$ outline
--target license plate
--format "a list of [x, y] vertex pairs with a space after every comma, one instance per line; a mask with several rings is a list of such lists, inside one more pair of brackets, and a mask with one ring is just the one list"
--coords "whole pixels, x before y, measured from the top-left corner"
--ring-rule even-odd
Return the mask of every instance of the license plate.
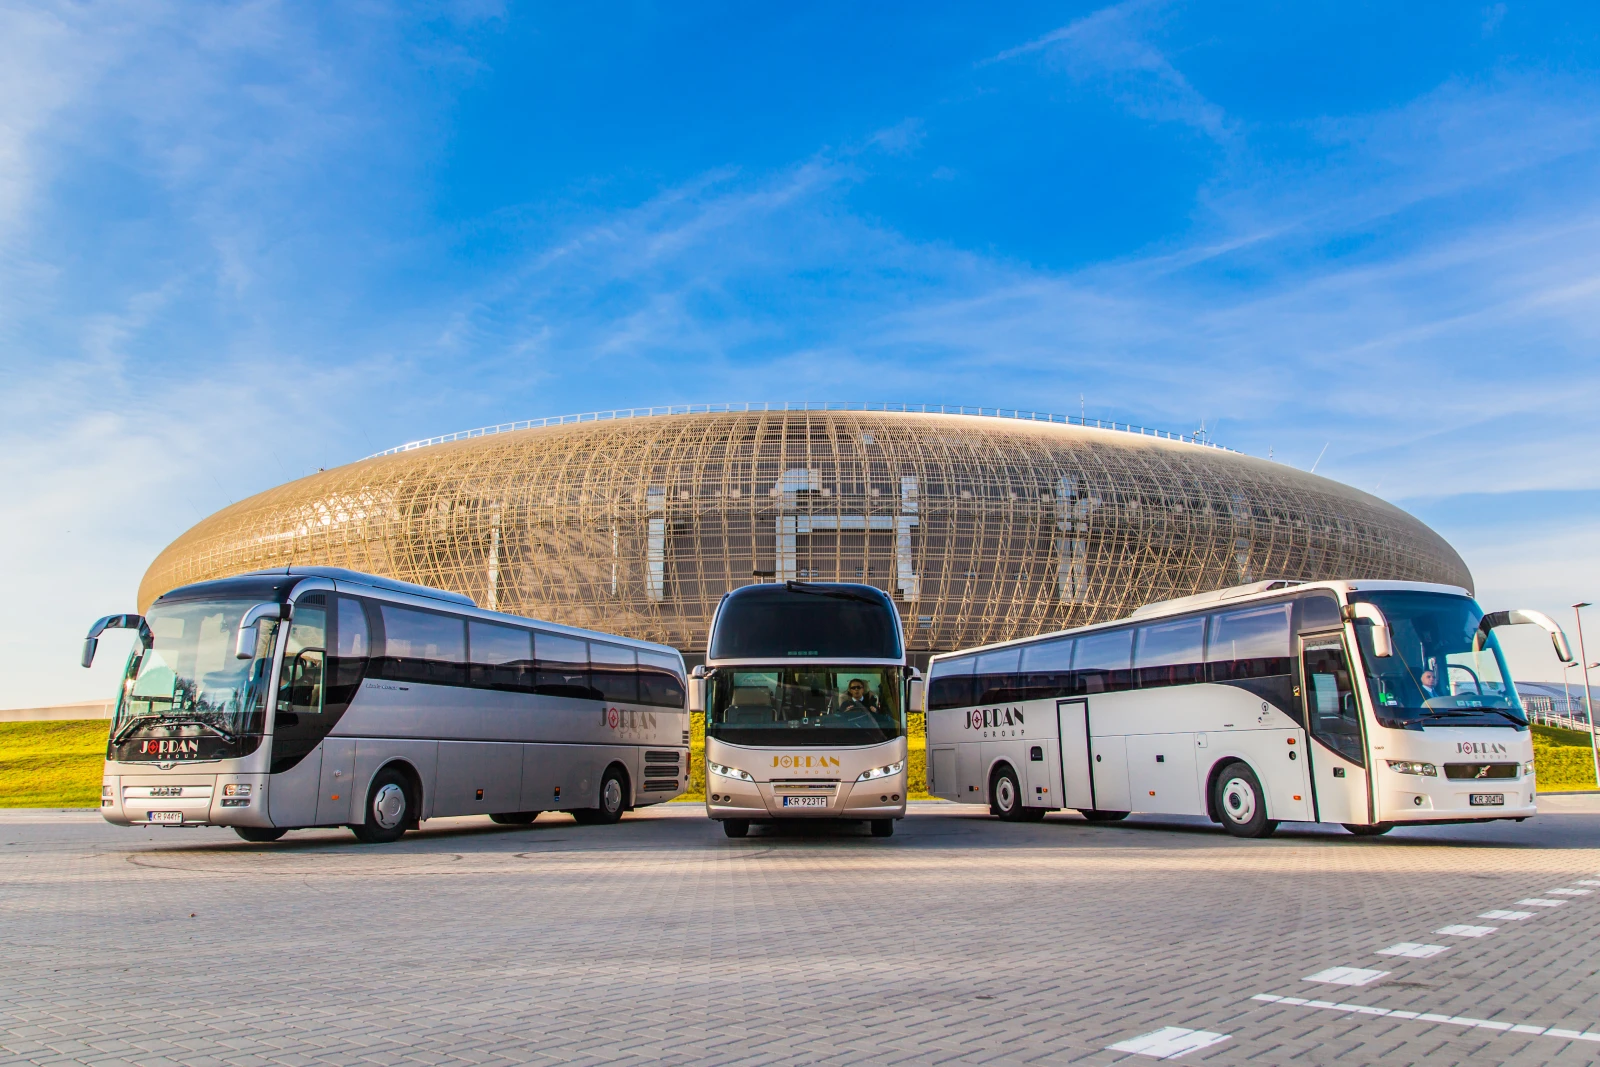
[[183, 812], [161, 811], [151, 811], [147, 813], [149, 822], [164, 824], [183, 824]]
[[783, 801], [783, 807], [827, 808], [829, 802], [826, 796], [784, 796]]
[[1470, 804], [1474, 806], [1503, 806], [1505, 802], [1503, 793], [1475, 793], [1470, 795]]

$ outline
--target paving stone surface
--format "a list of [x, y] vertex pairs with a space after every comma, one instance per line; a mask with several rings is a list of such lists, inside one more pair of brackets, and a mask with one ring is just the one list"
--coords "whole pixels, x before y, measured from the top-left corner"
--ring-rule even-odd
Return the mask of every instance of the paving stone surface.
[[[1223, 1037], [1178, 1054], [1184, 1064], [1600, 1064], [1600, 894], [1577, 894], [1426, 959], [1377, 954], [1519, 901], [1600, 880], [1600, 814], [1555, 814], [1520, 824], [1401, 829], [1380, 840], [1292, 824], [1268, 841], [1237, 841], [1199, 819], [1141, 817], [1093, 827], [1065, 813], [1038, 824], [999, 824], [977, 808], [918, 803], [889, 840], [853, 826], [793, 828], [730, 841], [690, 804], [639, 811], [613, 827], [583, 827], [560, 815], [517, 829], [478, 819], [437, 820], [393, 846], [359, 846], [346, 831], [297, 832], [272, 845], [247, 845], [222, 829], [116, 829], [88, 813], [0, 812], [0, 1063], [113, 1065], [532, 1064], [1138, 1064], [1153, 1058], [1107, 1048], [1170, 1028]], [[1562, 1031], [1536, 1034], [1255, 999], [1258, 994]], [[1368, 986], [1309, 984], [1304, 977], [1338, 967], [1389, 972]], [[1155, 1053], [1200, 1042], [1156, 1039]]]

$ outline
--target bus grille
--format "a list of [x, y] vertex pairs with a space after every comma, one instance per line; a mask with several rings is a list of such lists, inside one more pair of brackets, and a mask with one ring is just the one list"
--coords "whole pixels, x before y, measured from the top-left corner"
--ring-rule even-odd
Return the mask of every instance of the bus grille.
[[651, 792], [663, 791], [668, 792], [676, 792], [679, 788], [679, 783], [677, 779], [647, 779], [644, 783], [644, 792]]
[[1518, 775], [1519, 764], [1514, 762], [1502, 763], [1475, 764], [1463, 763], [1448, 763], [1444, 765], [1446, 777], [1453, 780], [1507, 779], [1515, 779]]
[[655, 764], [669, 764], [675, 767], [679, 764], [679, 755], [678, 751], [656, 750], [646, 750], [644, 757], [646, 765]]

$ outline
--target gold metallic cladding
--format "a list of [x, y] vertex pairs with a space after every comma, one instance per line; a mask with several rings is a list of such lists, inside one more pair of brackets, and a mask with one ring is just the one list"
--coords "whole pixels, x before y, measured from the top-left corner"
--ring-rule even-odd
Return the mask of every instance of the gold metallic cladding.
[[752, 571], [787, 571], [798, 577], [870, 582], [891, 592], [902, 611], [913, 651], [949, 650], [1119, 617], [1144, 603], [1264, 578], [1379, 578], [1443, 582], [1471, 588], [1471, 575], [1451, 546], [1421, 522], [1375, 497], [1289, 467], [1219, 450], [1112, 431], [965, 416], [843, 411], [775, 411], [684, 415], [562, 425], [479, 437], [364, 460], [286, 484], [230, 506], [193, 527], [159, 555], [140, 583], [139, 609], [177, 585], [288, 563], [343, 566], [467, 593], [485, 606], [703, 651], [711, 614], [724, 590], [752, 582]]

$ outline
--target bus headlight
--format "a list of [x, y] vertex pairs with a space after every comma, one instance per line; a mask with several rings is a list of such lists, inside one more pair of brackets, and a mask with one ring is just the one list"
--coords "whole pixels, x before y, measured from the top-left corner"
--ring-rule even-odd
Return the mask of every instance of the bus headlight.
[[899, 773], [903, 769], [905, 764], [903, 760], [892, 764], [873, 768], [863, 772], [858, 777], [857, 782], [863, 782], [886, 777]]
[[1425, 762], [1397, 760], [1387, 760], [1389, 768], [1399, 773], [1433, 777], [1437, 777], [1437, 769], [1434, 764]]
[[742, 770], [722, 765], [708, 761], [707, 768], [713, 773], [721, 776], [749, 782], [754, 782], [753, 776]]
[[238, 796], [241, 797], [248, 797], [251, 793], [251, 785], [247, 783], [238, 784], [230, 783], [223, 786], [223, 796], [228, 797]]
[[1526, 776], [1531, 777], [1535, 776], [1535, 761], [1529, 760], [1524, 767], [1524, 772]]

